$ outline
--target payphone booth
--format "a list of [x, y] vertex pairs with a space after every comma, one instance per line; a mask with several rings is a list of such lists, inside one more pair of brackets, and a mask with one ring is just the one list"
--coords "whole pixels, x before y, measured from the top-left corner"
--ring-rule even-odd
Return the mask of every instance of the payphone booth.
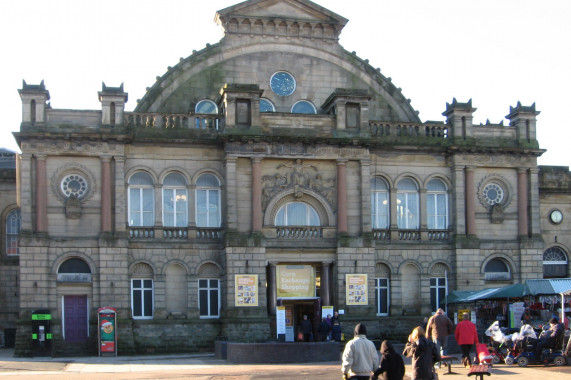
[[117, 356], [117, 338], [116, 309], [109, 307], [98, 308], [98, 346], [99, 356]]
[[52, 315], [49, 309], [39, 309], [32, 312], [32, 338], [34, 355], [38, 356], [45, 355], [51, 355], [51, 343], [52, 341], [51, 324]]

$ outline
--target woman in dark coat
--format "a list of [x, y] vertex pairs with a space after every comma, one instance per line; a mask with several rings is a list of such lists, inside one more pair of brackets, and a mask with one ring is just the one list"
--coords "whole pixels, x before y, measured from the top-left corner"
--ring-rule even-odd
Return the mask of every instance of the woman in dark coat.
[[412, 357], [412, 373], [411, 380], [432, 380], [434, 375], [434, 363], [439, 362], [441, 358], [435, 344], [425, 338], [425, 333], [423, 327], [417, 326], [409, 337], [403, 353], [406, 357]]
[[384, 340], [381, 345], [380, 351], [381, 355], [380, 365], [371, 377], [371, 380], [378, 380], [380, 374], [382, 380], [403, 380], [405, 369], [404, 362], [402, 358], [394, 349], [389, 341]]

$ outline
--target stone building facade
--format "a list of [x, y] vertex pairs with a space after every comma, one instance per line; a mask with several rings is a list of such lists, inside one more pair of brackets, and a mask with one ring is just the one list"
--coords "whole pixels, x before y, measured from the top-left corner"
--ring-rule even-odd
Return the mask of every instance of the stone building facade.
[[472, 101], [446, 103], [442, 122], [422, 122], [399, 88], [365, 60], [344, 49], [337, 40], [348, 20], [308, 0], [250, 0], [216, 12], [216, 22], [226, 31], [222, 40], [176, 63], [150, 87], [133, 112], [124, 111], [129, 95], [120, 87], [103, 86], [99, 94], [102, 109], [90, 111], [51, 109], [46, 85], [23, 84], [20, 93], [23, 111], [20, 132], [14, 133], [22, 152], [18, 157], [18, 192], [21, 221], [19, 248], [19, 313], [16, 352], [23, 355], [32, 351], [30, 314], [37, 309], [50, 309], [54, 352], [97, 350], [97, 308], [107, 306], [118, 309], [118, 353], [211, 350], [216, 339], [258, 342], [277, 338], [277, 314], [284, 310], [294, 330], [305, 313], [318, 325], [324, 305], [341, 311], [346, 332], [358, 321], [367, 322], [371, 336], [403, 333], [443, 303], [447, 291], [498, 286], [544, 277], [544, 252], [556, 252], [548, 276], [568, 277], [570, 194], [568, 168], [539, 168], [536, 160], [543, 152], [536, 141], [536, 105], [510, 107], [506, 124], [474, 125]]

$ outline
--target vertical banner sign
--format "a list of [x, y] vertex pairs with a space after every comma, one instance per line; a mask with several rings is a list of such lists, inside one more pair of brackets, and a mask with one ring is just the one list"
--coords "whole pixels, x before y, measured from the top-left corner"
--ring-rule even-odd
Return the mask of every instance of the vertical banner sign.
[[108, 354], [117, 355], [116, 344], [117, 335], [116, 334], [116, 309], [108, 307], [98, 309], [99, 341], [99, 352], [100, 356], [103, 354]]
[[276, 265], [277, 289], [277, 298], [314, 298], [316, 293], [315, 282], [315, 270], [313, 266], [309, 265]]
[[237, 307], [251, 307], [258, 306], [258, 275], [235, 275], [235, 303]]
[[364, 306], [368, 305], [368, 293], [367, 274], [346, 274], [346, 305], [357, 305]]
[[277, 306], [276, 311], [276, 320], [277, 338], [279, 339], [281, 334], [283, 336], [283, 340], [285, 340], [286, 330], [286, 307], [284, 306]]

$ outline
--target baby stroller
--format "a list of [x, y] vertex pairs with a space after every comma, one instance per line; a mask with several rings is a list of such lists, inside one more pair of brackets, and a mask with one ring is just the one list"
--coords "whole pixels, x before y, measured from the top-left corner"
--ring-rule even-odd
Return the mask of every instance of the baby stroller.
[[527, 346], [527, 339], [537, 339], [536, 333], [530, 325], [523, 325], [519, 331], [512, 334], [506, 335], [503, 329], [499, 326], [499, 322], [495, 321], [486, 331], [485, 334], [490, 337], [491, 343], [490, 349], [493, 363], [497, 364], [503, 361], [508, 365], [512, 365], [516, 362], [516, 358], [520, 355], [523, 346]]
[[[485, 334], [490, 338], [490, 346], [487, 347], [490, 353], [493, 364], [498, 364], [505, 361], [509, 354], [512, 347], [512, 342], [507, 338], [499, 324], [497, 320], [486, 330]], [[513, 361], [510, 363], [513, 364]]]

